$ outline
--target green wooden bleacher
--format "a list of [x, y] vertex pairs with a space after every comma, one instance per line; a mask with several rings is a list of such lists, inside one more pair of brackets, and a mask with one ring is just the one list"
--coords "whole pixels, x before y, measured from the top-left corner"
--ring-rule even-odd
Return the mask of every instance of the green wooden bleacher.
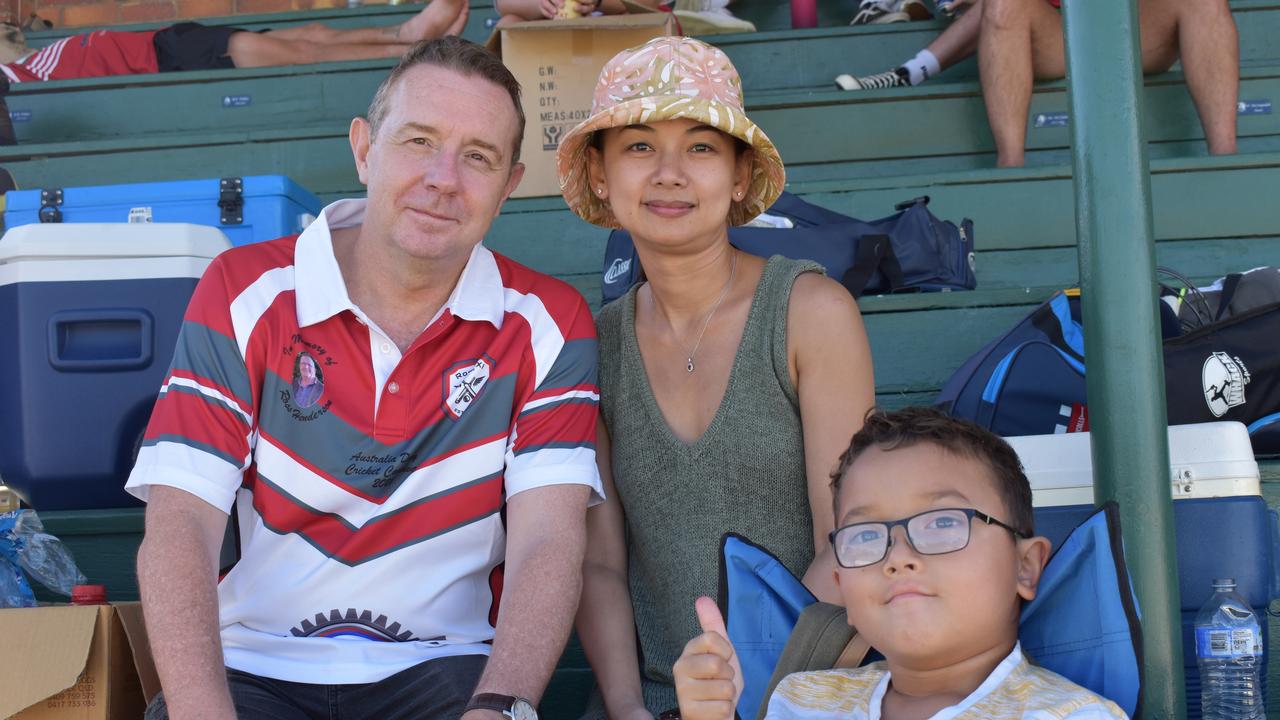
[[[788, 165], [790, 191], [835, 210], [867, 219], [887, 215], [897, 201], [927, 194], [938, 217], [975, 219], [979, 289], [973, 292], [864, 298], [861, 302], [877, 368], [877, 402], [890, 407], [929, 402], [962, 360], [1077, 276], [1068, 128], [1035, 126], [1034, 116], [1068, 110], [1065, 82], [1036, 85], [1028, 134], [1030, 168], [997, 171], [973, 61], [962, 63], [923, 87], [856, 93], [835, 92], [830, 79], [840, 72], [879, 72], [908, 57], [946, 26], [939, 21], [853, 28], [844, 25], [857, 7], [854, 0], [819, 2], [821, 28], [790, 31], [787, 2], [738, 0], [733, 9], [763, 32], [714, 38], [743, 73], [749, 112], [778, 144]], [[15, 123], [20, 145], [0, 148], [0, 162], [23, 187], [54, 187], [267, 173], [288, 175], [326, 200], [361, 193], [345, 138], [349, 119], [363, 111], [390, 61], [366, 61], [295, 67], [171, 74], [16, 85], [7, 98], [10, 110], [29, 119]], [[1241, 155], [1227, 158], [1206, 157], [1200, 127], [1179, 72], [1147, 78], [1145, 93], [1158, 261], [1201, 280], [1255, 265], [1280, 264], [1280, 220], [1270, 196], [1280, 184], [1280, 121], [1274, 113], [1240, 118]], [[493, 249], [572, 283], [598, 308], [602, 252], [607, 232], [577, 220], [558, 197], [510, 200], [486, 241]], [[141, 510], [45, 513], [46, 527], [64, 540], [115, 599], [136, 597], [133, 556], [142, 531]], [[1280, 89], [1280, 0], [1234, 0], [1243, 64], [1240, 99], [1276, 99]], [[400, 5], [223, 18], [203, 22], [261, 29], [318, 21], [341, 27], [400, 22], [418, 6]], [[575, 718], [592, 680], [580, 649], [571, 643], [542, 707], [544, 718]], [[483, 42], [492, 0], [473, 0], [465, 37]], [[1280, 460], [1264, 464], [1264, 479], [1280, 498]], [[32, 45], [47, 44], [72, 30], [32, 34]], [[246, 96], [249, 104], [224, 108], [223, 98]]]

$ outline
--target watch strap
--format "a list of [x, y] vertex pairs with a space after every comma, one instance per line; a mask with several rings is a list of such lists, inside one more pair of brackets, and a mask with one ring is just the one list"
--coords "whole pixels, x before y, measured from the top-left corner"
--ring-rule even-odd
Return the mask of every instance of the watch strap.
[[473, 696], [468, 703], [464, 711], [466, 712], [477, 709], [492, 710], [509, 714], [517, 698], [513, 696], [505, 695], [494, 693], [480, 693]]

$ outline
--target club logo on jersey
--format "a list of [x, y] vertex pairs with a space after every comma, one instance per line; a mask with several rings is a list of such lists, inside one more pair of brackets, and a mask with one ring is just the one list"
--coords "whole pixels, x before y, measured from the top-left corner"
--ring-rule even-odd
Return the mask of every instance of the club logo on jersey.
[[456, 364], [445, 373], [443, 380], [445, 401], [443, 410], [456, 421], [478, 399], [492, 372], [494, 362], [486, 356], [477, 359], [464, 361]]
[[1224, 352], [1214, 352], [1206, 360], [1202, 369], [1202, 383], [1206, 402], [1211, 413], [1216, 417], [1221, 417], [1232, 408], [1245, 404], [1245, 387], [1251, 380], [1251, 375], [1241, 360]]

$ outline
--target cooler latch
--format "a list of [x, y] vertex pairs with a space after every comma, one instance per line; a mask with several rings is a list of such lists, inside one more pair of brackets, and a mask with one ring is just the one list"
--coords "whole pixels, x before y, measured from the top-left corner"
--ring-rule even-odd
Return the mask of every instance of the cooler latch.
[[233, 177], [220, 179], [220, 192], [218, 206], [221, 212], [220, 217], [220, 223], [224, 225], [243, 223], [243, 183], [241, 177]]
[[62, 223], [62, 214], [59, 208], [63, 202], [63, 190], [59, 188], [41, 189], [41, 205], [37, 215], [41, 223]]

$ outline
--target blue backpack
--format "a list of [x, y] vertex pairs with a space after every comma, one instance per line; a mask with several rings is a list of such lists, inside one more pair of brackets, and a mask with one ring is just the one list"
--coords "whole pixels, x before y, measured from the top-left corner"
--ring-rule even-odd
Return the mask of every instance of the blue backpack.
[[1088, 430], [1085, 383], [1084, 339], [1078, 290], [1057, 293], [1007, 332], [989, 343], [966, 361], [952, 376], [940, 392], [934, 404], [950, 415], [969, 419], [1001, 436], [1035, 435]]
[[[1044, 569], [1036, 599], [1023, 607], [1018, 635], [1025, 655], [1036, 663], [1116, 703], [1132, 717], [1139, 711], [1142, 685], [1140, 618], [1123, 556], [1117, 505], [1107, 502], [1073, 530], [1053, 554]], [[720, 606], [743, 671], [744, 689], [736, 711], [741, 719], [761, 717], [775, 685], [790, 672], [829, 669], [857, 632], [846, 623], [826, 623], [817, 632], [798, 630], [797, 623], [806, 611], [833, 607], [821, 604], [768, 551], [735, 534], [726, 534], [722, 540]]]
[[[975, 289], [976, 281], [973, 270], [973, 223], [966, 218], [959, 226], [932, 216], [927, 207], [929, 197], [919, 197], [896, 206], [896, 214], [871, 222], [860, 221], [807, 202], [785, 191], [766, 213], [790, 220], [792, 228], [730, 227], [729, 241], [740, 250], [766, 258], [773, 255], [812, 260], [823, 266], [829, 276], [843, 283], [856, 298], [864, 294]], [[644, 277], [630, 234], [618, 229], [609, 236], [603, 265], [602, 296], [605, 305], [624, 294]]]

